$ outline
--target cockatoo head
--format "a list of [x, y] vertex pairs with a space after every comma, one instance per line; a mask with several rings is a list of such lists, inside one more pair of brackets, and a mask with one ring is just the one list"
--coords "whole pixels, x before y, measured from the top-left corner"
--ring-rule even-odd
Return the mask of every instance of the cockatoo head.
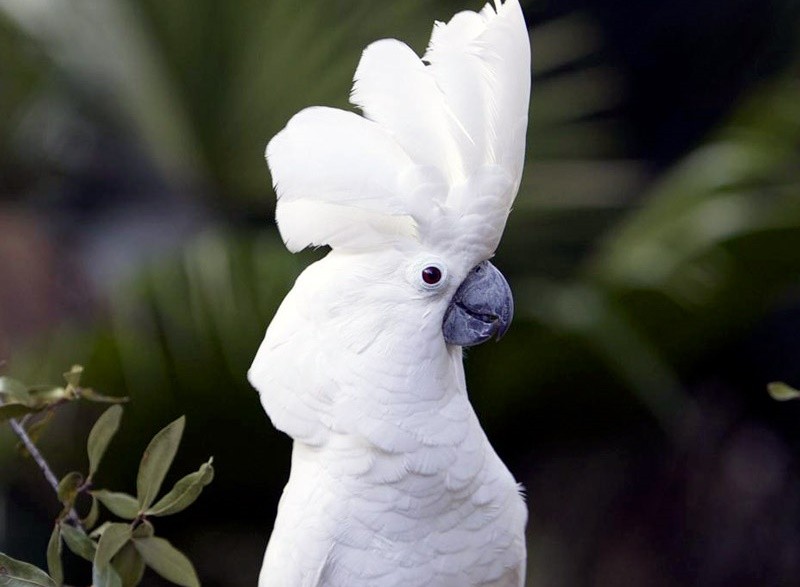
[[285, 245], [294, 252], [310, 246], [330, 245], [332, 252], [300, 278], [306, 288], [317, 290], [327, 312], [349, 312], [356, 323], [358, 307], [381, 311], [386, 322], [397, 316], [423, 330], [434, 330], [446, 343], [467, 347], [505, 333], [513, 311], [510, 289], [502, 275], [489, 261], [498, 245], [522, 174], [530, 84], [530, 54], [526, 26], [517, 0], [508, 0], [475, 12], [459, 12], [447, 24], [436, 22], [426, 54], [420, 59], [407, 45], [395, 40], [379, 40], [365, 49], [355, 74], [351, 101], [363, 114], [322, 107], [304, 109], [269, 143], [266, 154], [277, 195], [276, 220]]

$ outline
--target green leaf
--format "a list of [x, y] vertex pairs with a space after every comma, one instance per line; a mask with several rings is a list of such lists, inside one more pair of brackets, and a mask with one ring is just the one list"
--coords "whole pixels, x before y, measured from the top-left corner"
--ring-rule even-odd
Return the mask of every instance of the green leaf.
[[32, 407], [40, 409], [56, 404], [62, 401], [74, 399], [74, 395], [67, 392], [64, 387], [43, 386], [45, 387], [36, 387], [30, 388], [31, 402]]
[[93, 565], [92, 579], [93, 579], [93, 587], [121, 587], [122, 585], [121, 578], [113, 567], [109, 564], [100, 567], [96, 565]]
[[83, 484], [84, 479], [81, 473], [73, 471], [63, 477], [59, 483], [57, 493], [58, 498], [66, 507], [72, 507], [77, 496], [78, 490]]
[[111, 560], [119, 551], [132, 537], [132, 530], [130, 525], [125, 523], [112, 523], [104, 531], [98, 543], [96, 554], [94, 560], [95, 567], [101, 567], [109, 565]]
[[153, 536], [148, 538], [134, 539], [134, 544], [148, 566], [164, 578], [178, 585], [185, 587], [199, 587], [200, 584], [192, 564], [186, 556], [176, 549], [165, 539]]
[[177, 482], [170, 492], [161, 498], [154, 506], [147, 510], [147, 515], [162, 516], [173, 514], [183, 510], [193, 503], [199, 496], [204, 486], [208, 485], [214, 478], [213, 457], [206, 463], [202, 464], [199, 470], [186, 476]]
[[111, 440], [117, 431], [119, 427], [123, 411], [122, 406], [114, 405], [106, 410], [98, 419], [94, 425], [89, 435], [87, 443], [87, 452], [89, 460], [89, 477], [92, 477], [96, 471], [103, 456]]
[[69, 371], [64, 373], [63, 375], [68, 385], [74, 387], [79, 387], [82, 374], [84, 369], [81, 365], [73, 365]]
[[120, 577], [122, 583], [122, 587], [134, 587], [141, 582], [145, 569], [145, 565], [144, 560], [132, 542], [127, 542], [112, 560], [111, 564]]
[[43, 571], [32, 565], [12, 558], [0, 552], [0, 587], [56, 587], [54, 580]]
[[131, 540], [131, 527], [127, 524], [116, 523], [107, 525], [100, 537], [92, 566], [92, 580], [95, 587], [122, 587], [122, 580], [117, 571], [111, 567], [111, 559]]
[[139, 524], [133, 532], [133, 538], [150, 538], [155, 531], [152, 524], [146, 520], [143, 520], [141, 524]]
[[87, 536], [83, 530], [69, 524], [65, 523], [61, 525], [61, 534], [68, 547], [73, 553], [90, 562], [94, 560], [96, 549], [95, 543]]
[[10, 377], [2, 376], [0, 379], [0, 393], [17, 401], [24, 404], [28, 404], [31, 400], [27, 387], [19, 381]]
[[800, 398], [800, 391], [782, 382], [773, 382], [768, 384], [768, 392], [772, 398], [778, 401], [786, 401]]
[[86, 517], [81, 520], [82, 524], [86, 530], [90, 530], [96, 523], [98, 519], [99, 515], [99, 507], [97, 498], [91, 495], [92, 499], [90, 510]]
[[15, 419], [36, 411], [35, 409], [19, 403], [6, 403], [0, 406], [0, 423], [11, 419]]
[[106, 521], [95, 529], [89, 534], [90, 538], [95, 539], [99, 539], [105, 531], [113, 522]]
[[80, 391], [80, 397], [89, 401], [100, 403], [108, 403], [117, 404], [129, 402], [129, 397], [113, 396], [104, 395], [88, 388], [82, 388]]
[[102, 504], [114, 514], [122, 518], [131, 520], [137, 517], [139, 513], [139, 503], [134, 497], [122, 492], [113, 492], [105, 490], [98, 490], [90, 492], [92, 496], [97, 498]]
[[146, 538], [150, 537], [154, 535], [154, 529], [152, 524], [148, 520], [143, 520], [133, 531], [133, 539]]
[[147, 509], [153, 502], [157, 495], [166, 474], [174, 458], [180, 443], [185, 424], [185, 416], [182, 416], [161, 430], [152, 440], [145, 451], [141, 460], [137, 478], [137, 492], [139, 505], [142, 510]]
[[62, 563], [61, 559], [62, 551], [62, 546], [60, 528], [59, 524], [55, 524], [53, 531], [49, 540], [46, 555], [49, 574], [57, 585], [62, 585], [64, 580]]

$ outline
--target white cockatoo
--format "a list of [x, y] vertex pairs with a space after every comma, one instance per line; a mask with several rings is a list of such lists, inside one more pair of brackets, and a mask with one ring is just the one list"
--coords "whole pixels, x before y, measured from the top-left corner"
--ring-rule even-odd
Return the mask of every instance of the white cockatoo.
[[328, 244], [332, 251], [303, 271], [271, 322], [248, 376], [274, 426], [294, 439], [290, 478], [284, 490], [260, 575], [259, 587], [462, 587], [477, 586], [518, 587], [524, 584], [526, 508], [517, 483], [491, 447], [468, 400], [461, 349], [504, 334], [514, 313], [510, 289], [500, 272], [488, 261], [498, 245], [522, 174], [530, 87], [530, 48], [519, 0], [498, 1], [478, 12], [462, 11], [445, 24], [437, 21], [423, 59], [398, 40], [379, 40], [366, 48], [355, 73], [351, 100], [364, 114], [317, 106], [300, 111], [269, 143], [266, 154], [277, 194], [276, 220], [289, 251]]

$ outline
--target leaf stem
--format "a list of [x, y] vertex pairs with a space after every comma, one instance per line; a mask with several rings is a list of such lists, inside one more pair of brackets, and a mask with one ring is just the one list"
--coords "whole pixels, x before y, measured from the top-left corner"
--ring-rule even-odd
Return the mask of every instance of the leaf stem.
[[[28, 452], [40, 468], [44, 476], [57, 494], [59, 482], [46, 460], [29, 436], [22, 425], [15, 419], [10, 419], [9, 423], [12, 429], [19, 438]], [[83, 528], [78, 515], [74, 508], [71, 508], [67, 517], [78, 527]], [[2, 401], [0, 398], [0, 405]]]

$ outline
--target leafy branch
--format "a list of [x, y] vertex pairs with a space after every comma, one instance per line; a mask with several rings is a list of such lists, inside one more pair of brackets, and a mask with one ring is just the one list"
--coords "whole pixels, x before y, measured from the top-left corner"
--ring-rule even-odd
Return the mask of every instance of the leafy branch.
[[[36, 446], [35, 442], [50, 422], [55, 408], [60, 405], [83, 398], [90, 401], [106, 403], [122, 403], [128, 399], [99, 394], [88, 388], [80, 388], [80, 380], [83, 370], [81, 366], [75, 365], [64, 375], [67, 385], [54, 387], [46, 386], [27, 386], [17, 380], [7, 377], [0, 377], [0, 422], [7, 421], [20, 441], [23, 453], [31, 456], [41, 470], [45, 478], [60, 498], [62, 491], [61, 484], [44, 457]], [[74, 525], [82, 526], [74, 507], [70, 506], [64, 513]], [[33, 415], [40, 415], [38, 419], [32, 420]]]
[[[61, 559], [63, 543], [75, 554], [92, 564], [92, 587], [133, 587], [141, 582], [146, 566], [168, 580], [184, 587], [199, 587], [200, 583], [190, 560], [166, 540], [156, 536], [151, 518], [175, 514], [185, 509], [197, 499], [205, 486], [213, 480], [214, 472], [211, 458], [194, 472], [182, 478], [160, 499], [156, 499], [179, 446], [185, 426], [185, 417], [178, 418], [155, 435], [144, 452], [139, 465], [136, 496], [94, 487], [93, 478], [111, 441], [119, 428], [123, 413], [122, 403], [128, 399], [101, 395], [80, 385], [82, 367], [76, 366], [65, 374], [66, 387], [32, 387], [7, 377], [0, 377], [0, 422], [7, 420], [20, 440], [20, 449], [33, 458], [54, 490], [63, 507], [56, 519], [47, 548], [48, 574], [34, 566], [0, 553], [0, 587], [58, 587], [65, 584]], [[88, 474], [72, 471], [58, 479], [35, 443], [52, 418], [53, 411], [57, 406], [78, 399], [115, 404], [108, 408], [96, 421], [87, 439]], [[80, 494], [91, 497], [91, 506], [86, 516], [81, 518], [74, 507]], [[96, 527], [100, 512], [99, 503], [124, 522], [107, 521]]]

